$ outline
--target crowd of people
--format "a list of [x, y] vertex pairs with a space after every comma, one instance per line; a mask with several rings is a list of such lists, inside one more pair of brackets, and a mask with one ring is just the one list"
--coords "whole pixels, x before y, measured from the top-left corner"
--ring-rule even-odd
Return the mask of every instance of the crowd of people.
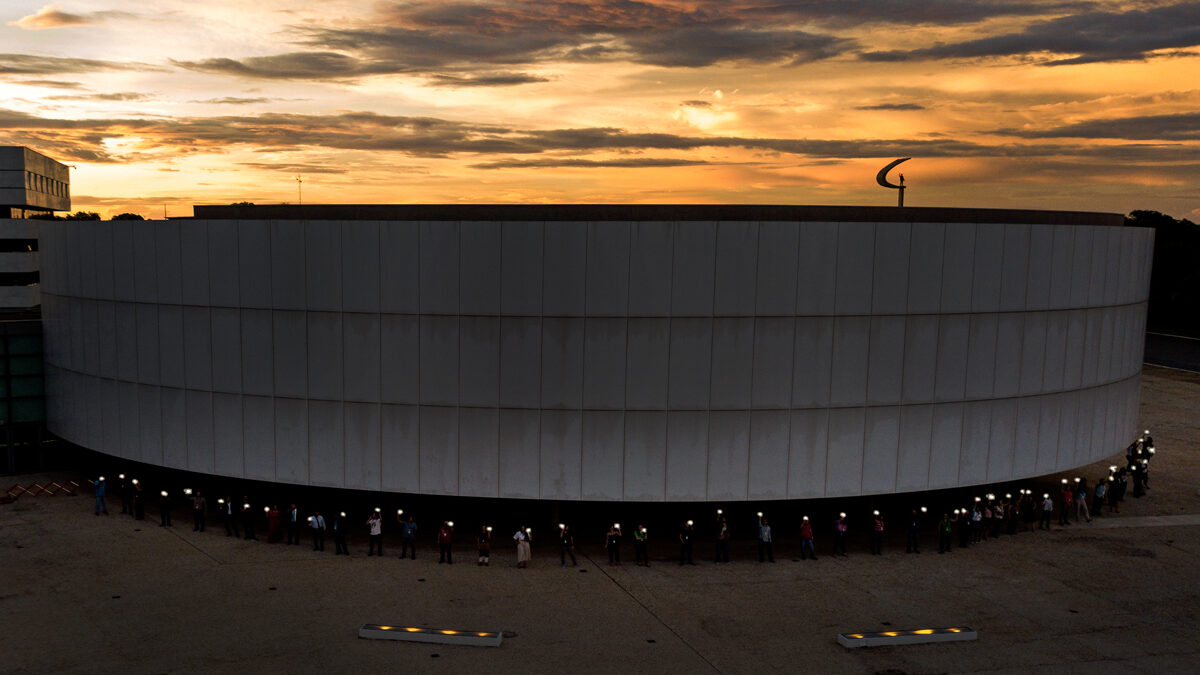
[[[1156, 448], [1148, 431], [1126, 448], [1126, 467], [1110, 466], [1108, 474], [1091, 486], [1085, 477], [1063, 478], [1056, 495], [1021, 488], [1017, 494], [975, 496], [972, 504], [943, 512], [935, 527], [939, 554], [953, 552], [956, 533], [958, 549], [1019, 532], [1050, 529], [1056, 512], [1059, 527], [1091, 520], [1105, 512], [1118, 513], [1131, 481], [1135, 498], [1149, 491], [1149, 465]], [[344, 510], [328, 517], [317, 508], [306, 514], [294, 502], [282, 511], [276, 504], [256, 508], [248, 495], [239, 500], [227, 495], [216, 500], [216, 508], [227, 536], [255, 540], [259, 522], [266, 520], [266, 541], [299, 545], [306, 529], [314, 551], [324, 552], [327, 533], [335, 542], [335, 555], [350, 555], [346, 537], [354, 527]], [[143, 482], [119, 473], [117, 489], [122, 513], [143, 521], [148, 497]], [[394, 514], [402, 545], [400, 559], [416, 559], [418, 526], [414, 516], [399, 509]], [[712, 533], [715, 541], [713, 563], [729, 564], [731, 532], [724, 510], [718, 508]], [[756, 539], [758, 563], [775, 563], [774, 535], [768, 518], [761, 511], [757, 513]], [[181, 502], [192, 509], [193, 532], [205, 532], [210, 509], [209, 500], [198, 490], [184, 489]], [[921, 528], [929, 516], [927, 507], [912, 508], [905, 521], [907, 554], [920, 554]], [[369, 535], [368, 557], [384, 555], [382, 508], [375, 508], [360, 525]], [[678, 529], [678, 566], [694, 565], [695, 522], [687, 519]], [[849, 525], [845, 511], [835, 517], [829, 527], [832, 557], [846, 556]], [[440, 563], [453, 564], [455, 522], [443, 520], [435, 531]], [[557, 524], [561, 567], [578, 566], [574, 533], [570, 525]], [[604, 535], [603, 544], [610, 566], [621, 566], [621, 551], [625, 533], [620, 523], [613, 523]], [[523, 524], [511, 535], [519, 569], [530, 563], [533, 528]], [[481, 524], [473, 538], [479, 566], [489, 566], [494, 533], [492, 525]], [[800, 522], [800, 560], [817, 560], [815, 527], [806, 514]], [[632, 540], [636, 565], [649, 567], [649, 529], [642, 523], [633, 528]], [[886, 523], [880, 511], [874, 509], [869, 520], [870, 554], [882, 555]], [[96, 516], [107, 515], [108, 480], [102, 475], [93, 481]], [[173, 498], [168, 490], [160, 490], [157, 500], [161, 527], [172, 527]]]

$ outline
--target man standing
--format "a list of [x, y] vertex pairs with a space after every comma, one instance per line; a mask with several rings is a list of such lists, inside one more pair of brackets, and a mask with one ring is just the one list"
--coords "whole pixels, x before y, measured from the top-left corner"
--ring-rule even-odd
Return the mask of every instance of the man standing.
[[1090, 523], [1092, 519], [1087, 504], [1089, 493], [1088, 485], [1086, 479], [1077, 479], [1075, 498], [1076, 510], [1076, 521], [1083, 519]]
[[171, 505], [168, 492], [164, 490], [160, 492], [160, 527], [173, 527], [171, 517]]
[[314, 510], [310, 525], [312, 531], [313, 551], [324, 551], [324, 542], [326, 527], [326, 521], [318, 510]]
[[875, 555], [882, 555], [882, 542], [884, 531], [884, 521], [879, 511], [874, 511], [874, 521], [871, 536], [871, 553]]
[[1044, 493], [1041, 508], [1041, 517], [1038, 525], [1038, 529], [1050, 530], [1050, 521], [1053, 511], [1054, 505], [1049, 493]]
[[347, 528], [345, 512], [340, 512], [333, 522], [333, 528], [335, 543], [335, 555], [348, 555], [348, 548], [346, 542], [346, 532]]
[[402, 552], [400, 557], [403, 559], [406, 555], [411, 547], [411, 559], [415, 561], [415, 535], [417, 531], [417, 525], [414, 520], [413, 516], [409, 515], [402, 525]]
[[758, 545], [759, 563], [764, 562], [764, 553], [768, 561], [772, 563], [776, 562], [773, 556], [773, 545], [771, 529], [766, 518], [759, 515], [759, 521]]
[[834, 557], [840, 555], [845, 558], [847, 554], [846, 545], [848, 527], [845, 521], [846, 515], [843, 511], [839, 516], [835, 522]]
[[95, 517], [101, 514], [108, 515], [106, 503], [106, 482], [104, 476], [99, 476], [98, 480], [93, 481], [95, 500]]
[[814, 539], [812, 527], [808, 516], [803, 516], [800, 532], [801, 534], [801, 560], [808, 558], [815, 561], [817, 559], [815, 553]]
[[952, 552], [952, 540], [953, 526], [948, 513], [944, 513], [938, 527], [939, 541], [939, 554], [948, 552]]
[[906, 544], [906, 553], [920, 553], [919, 548], [920, 518], [916, 509], [912, 509], [908, 523], [907, 539]]
[[646, 527], [643, 525], [639, 525], [634, 534], [635, 560], [639, 566], [649, 566], [647, 546], [648, 534]]
[[448, 564], [452, 564], [452, 543], [453, 527], [451, 521], [444, 521], [440, 528], [438, 533], [439, 553], [439, 564], [444, 562]]
[[730, 563], [729, 548], [730, 533], [725, 516], [722, 515], [718, 518], [717, 525], [718, 530], [716, 544], [716, 552], [714, 562], [721, 563]]
[[578, 567], [577, 559], [574, 553], [574, 540], [568, 526], [564, 524], [560, 524], [560, 561], [562, 569], [566, 567], [565, 561], [568, 556], [571, 558], [573, 567]]
[[287, 545], [298, 545], [299, 541], [299, 530], [300, 526], [299, 515], [300, 515], [296, 504], [292, 503], [288, 512], [287, 531]]
[[194, 531], [204, 532], [206, 527], [206, 515], [207, 503], [200, 491], [196, 491], [193, 497], [193, 509]]
[[370, 516], [366, 524], [369, 529], [369, 550], [368, 557], [374, 555], [377, 547], [381, 558], [383, 554], [382, 545], [381, 517], [379, 512], [375, 511]]
[[685, 564], [694, 565], [692, 554], [693, 554], [693, 522], [689, 519], [679, 533], [680, 551], [679, 565], [681, 566]]
[[249, 540], [257, 540], [254, 530], [254, 516], [248, 496], [244, 496], [242, 511], [243, 527], [245, 532], [244, 539]]
[[231, 496], [226, 498], [219, 500], [227, 536], [241, 537], [236, 514]]
[[606, 535], [606, 547], [609, 559], [609, 566], [620, 566], [620, 544], [621, 532], [618, 524], [613, 524], [608, 531]]

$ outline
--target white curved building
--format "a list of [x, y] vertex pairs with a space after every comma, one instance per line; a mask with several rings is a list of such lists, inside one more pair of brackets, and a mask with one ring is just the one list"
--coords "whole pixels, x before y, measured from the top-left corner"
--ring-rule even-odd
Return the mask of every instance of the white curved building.
[[964, 209], [712, 206], [284, 206], [276, 207], [197, 207], [195, 220], [41, 223], [41, 246], [49, 429], [67, 440], [106, 454], [191, 471], [280, 482], [412, 493], [575, 500], [687, 501], [814, 498], [909, 491], [987, 483], [1051, 473], [1109, 457], [1135, 434], [1153, 232], [1123, 227], [1120, 215]]

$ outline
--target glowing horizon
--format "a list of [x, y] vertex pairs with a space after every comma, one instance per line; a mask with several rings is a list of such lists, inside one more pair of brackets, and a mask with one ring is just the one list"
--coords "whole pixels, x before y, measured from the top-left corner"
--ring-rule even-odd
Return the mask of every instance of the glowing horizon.
[[301, 10], [284, 1], [187, 3], [182, 0], [99, 0], [53, 3], [11, 0], [0, 9], [0, 144], [26, 145], [73, 166], [72, 210], [188, 216], [194, 203], [296, 203], [299, 175], [305, 203], [761, 203], [893, 205], [896, 193], [876, 186], [874, 172], [893, 159], [908, 155], [906, 205], [1060, 209], [1125, 212], [1143, 207], [1194, 219], [1200, 216], [1200, 90], [1194, 82], [1200, 53], [1200, 3], [1159, 0], [931, 0], [916, 6], [876, 0], [816, 0], [764, 3], [747, 0], [581, 0], [564, 4], [522, 0], [364, 3], [332, 0]]

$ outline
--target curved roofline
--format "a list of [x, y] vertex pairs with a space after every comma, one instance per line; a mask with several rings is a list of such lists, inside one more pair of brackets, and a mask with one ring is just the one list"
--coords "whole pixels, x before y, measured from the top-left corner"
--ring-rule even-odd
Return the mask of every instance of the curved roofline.
[[1001, 223], [1122, 226], [1124, 214], [1092, 212], [1013, 209], [798, 205], [617, 204], [320, 204], [285, 205], [194, 205], [194, 217], [198, 219], [279, 220], [380, 220], [425, 221], [758, 221]]

